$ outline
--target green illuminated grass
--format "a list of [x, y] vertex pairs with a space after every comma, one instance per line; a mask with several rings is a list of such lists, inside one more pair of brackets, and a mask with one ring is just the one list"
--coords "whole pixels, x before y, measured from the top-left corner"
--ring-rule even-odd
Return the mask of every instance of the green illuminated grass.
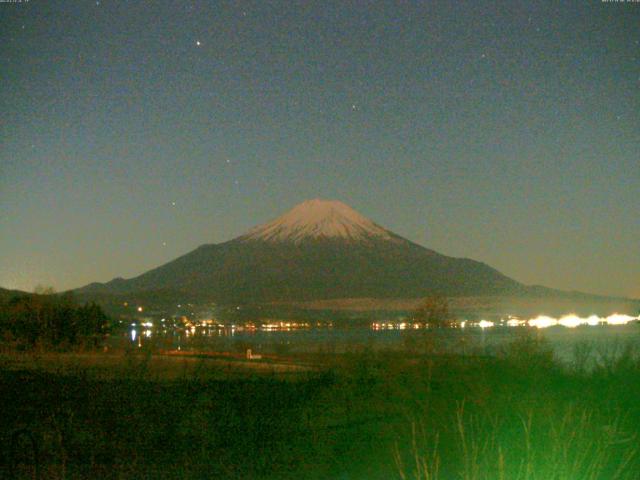
[[[354, 346], [351, 353], [314, 358], [321, 368], [304, 371], [257, 370], [208, 360], [163, 359], [151, 353], [120, 355], [20, 355], [7, 353], [1, 357], [0, 382], [3, 403], [0, 412], [1, 478], [9, 477], [11, 434], [24, 427], [38, 443], [42, 478], [281, 478], [554, 480], [635, 479], [640, 468], [637, 446], [640, 429], [640, 362], [634, 349], [596, 356], [596, 365], [561, 366], [544, 343], [527, 335], [490, 356], [479, 355], [453, 356], [438, 348], [437, 338], [407, 352], [377, 352]], [[21, 478], [32, 478], [34, 457], [26, 437], [19, 439], [14, 472]]]

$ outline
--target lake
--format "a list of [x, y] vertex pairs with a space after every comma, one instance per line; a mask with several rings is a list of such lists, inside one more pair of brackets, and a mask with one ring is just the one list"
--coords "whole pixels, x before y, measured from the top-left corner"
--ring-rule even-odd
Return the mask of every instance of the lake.
[[193, 351], [228, 351], [243, 352], [249, 348], [256, 354], [337, 353], [368, 350], [397, 350], [418, 349], [427, 343], [437, 350], [455, 353], [492, 354], [505, 345], [525, 335], [544, 340], [551, 346], [559, 359], [564, 362], [573, 362], [577, 351], [585, 353], [593, 360], [618, 357], [628, 345], [640, 347], [640, 323], [635, 319], [619, 324], [584, 324], [571, 328], [557, 324], [545, 324], [546, 328], [523, 326], [492, 325], [484, 328], [477, 325], [469, 325], [464, 328], [436, 329], [413, 328], [404, 324], [372, 323], [368, 326], [349, 327], [317, 326], [283, 323], [270, 328], [255, 326], [192, 326], [188, 328], [169, 328], [157, 327], [147, 324], [132, 326], [126, 334], [116, 339], [121, 343], [128, 342], [141, 347], [151, 342], [157, 348]]

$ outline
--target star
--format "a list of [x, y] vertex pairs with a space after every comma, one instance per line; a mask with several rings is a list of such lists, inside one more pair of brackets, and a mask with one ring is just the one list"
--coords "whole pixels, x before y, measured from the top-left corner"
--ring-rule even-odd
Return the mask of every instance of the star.
[[174, 201], [172, 201], [171, 204], [172, 206], [176, 206], [176, 202]]
[[352, 104], [351, 107], [352, 110], [355, 111], [359, 108], [358, 107], [356, 104]]
[[196, 46], [201, 46], [201, 42], [197, 40], [195, 43], [196, 43]]

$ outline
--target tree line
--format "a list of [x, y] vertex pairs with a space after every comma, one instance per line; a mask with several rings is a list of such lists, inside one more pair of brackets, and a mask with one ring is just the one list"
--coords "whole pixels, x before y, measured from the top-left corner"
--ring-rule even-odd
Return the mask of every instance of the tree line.
[[38, 344], [48, 346], [70, 346], [87, 343], [97, 346], [109, 329], [109, 319], [100, 306], [94, 303], [78, 305], [71, 294], [55, 295], [50, 289], [42, 293], [16, 295], [0, 303], [0, 333], [5, 341], [14, 342], [24, 347], [31, 348]]

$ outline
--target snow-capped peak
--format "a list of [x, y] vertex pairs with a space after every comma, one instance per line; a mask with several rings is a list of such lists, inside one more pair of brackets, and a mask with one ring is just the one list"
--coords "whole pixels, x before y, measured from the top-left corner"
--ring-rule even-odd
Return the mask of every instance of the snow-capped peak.
[[323, 238], [332, 239], [362, 240], [372, 237], [388, 240], [394, 239], [391, 233], [360, 214], [347, 205], [339, 201], [315, 199], [306, 201], [296, 206], [288, 212], [272, 221], [254, 228], [238, 239], [242, 240], [287, 241], [298, 243], [305, 239], [319, 239]]

